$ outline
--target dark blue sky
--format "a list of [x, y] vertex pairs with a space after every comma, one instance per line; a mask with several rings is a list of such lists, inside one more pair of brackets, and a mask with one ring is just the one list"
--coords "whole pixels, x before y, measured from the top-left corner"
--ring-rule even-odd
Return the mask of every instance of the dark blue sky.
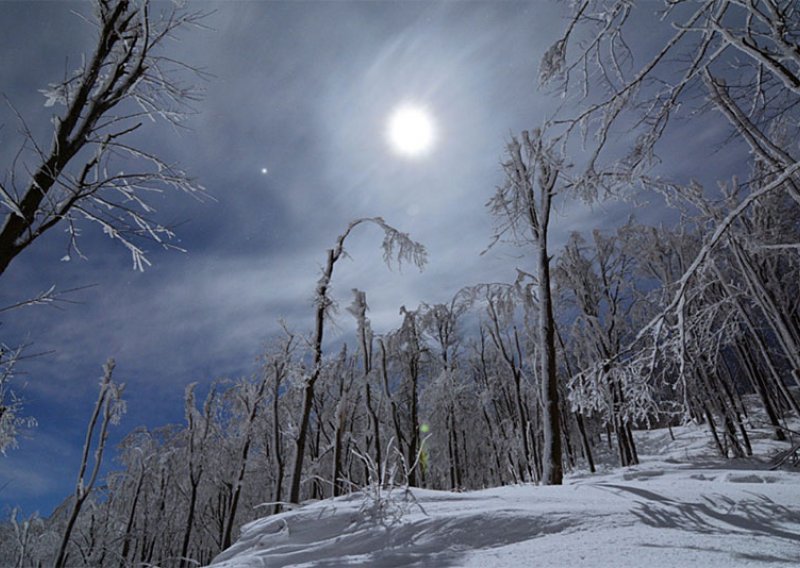
[[[560, 33], [566, 6], [555, 2], [400, 2], [191, 2], [192, 6], [214, 11], [204, 22], [212, 30], [188, 30], [169, 49], [169, 55], [212, 73], [187, 132], [175, 132], [163, 124], [147, 124], [140, 143], [189, 171], [213, 198], [201, 203], [182, 195], [165, 194], [154, 199], [160, 221], [177, 223], [178, 244], [189, 252], [151, 250], [152, 267], [141, 274], [132, 270], [129, 253], [95, 227], [86, 226], [80, 246], [88, 259], [60, 262], [68, 241], [58, 227], [15, 260], [0, 280], [0, 305], [7, 305], [55, 285], [61, 290], [93, 284], [55, 307], [32, 307], [1, 314], [0, 339], [7, 344], [33, 342], [30, 352], [48, 352], [21, 365], [15, 391], [26, 400], [26, 412], [40, 421], [0, 463], [0, 508], [17, 504], [47, 514], [72, 490], [85, 426], [104, 360], [111, 355], [117, 359], [117, 380], [127, 382], [128, 413], [114, 432], [115, 439], [141, 424], [151, 427], [182, 420], [182, 394], [186, 383], [251, 374], [261, 349], [283, 316], [298, 331], [310, 326], [312, 292], [325, 251], [351, 218], [379, 215], [428, 247], [430, 264], [424, 272], [388, 270], [382, 265], [378, 231], [366, 228], [351, 237], [348, 248], [353, 259], [338, 265], [333, 294], [346, 306], [354, 286], [367, 291], [374, 329], [379, 333], [400, 325], [399, 306], [448, 300], [464, 284], [514, 279], [516, 265], [532, 265], [517, 249], [498, 248], [480, 257], [491, 236], [491, 221], [484, 205], [501, 179], [500, 158], [510, 133], [539, 125], [558, 102], [535, 89], [539, 58]], [[92, 44], [93, 30], [71, 11], [87, 12], [86, 2], [12, 2], [0, 2], [0, 89], [47, 146], [51, 112], [38, 90], [63, 76]], [[430, 154], [415, 160], [400, 159], [386, 146], [384, 132], [391, 109], [407, 100], [427, 106], [437, 123], [437, 145]], [[556, 244], [572, 231], [615, 226], [631, 212], [631, 205], [607, 204], [590, 209], [573, 203], [560, 208], [554, 221]], [[6, 172], [22, 140], [14, 115], [5, 105], [0, 112], [0, 166]], [[691, 162], [694, 146], [706, 143], [695, 136], [670, 150], [673, 160]], [[341, 340], [352, 326], [343, 310], [332, 338]], [[638, 218], [659, 218], [661, 208], [638, 209]], [[739, 159], [733, 155], [716, 155], [717, 167]]]

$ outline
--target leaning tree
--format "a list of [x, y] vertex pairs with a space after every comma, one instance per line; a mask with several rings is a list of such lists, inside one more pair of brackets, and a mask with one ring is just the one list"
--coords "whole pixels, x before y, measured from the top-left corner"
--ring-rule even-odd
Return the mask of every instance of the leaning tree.
[[426, 262], [426, 251], [423, 245], [414, 241], [406, 234], [389, 225], [379, 216], [369, 218], [360, 218], [350, 222], [343, 233], [337, 237], [334, 247], [327, 251], [327, 259], [322, 275], [317, 283], [314, 300], [315, 306], [315, 322], [311, 348], [313, 355], [311, 370], [302, 387], [302, 399], [298, 431], [295, 441], [295, 454], [290, 485], [290, 502], [299, 504], [305, 450], [307, 441], [316, 383], [322, 373], [323, 363], [323, 341], [325, 322], [330, 319], [330, 313], [333, 303], [329, 292], [335, 264], [345, 255], [345, 241], [354, 229], [360, 225], [371, 224], [378, 226], [384, 233], [382, 245], [384, 253], [384, 261], [389, 265], [394, 257], [399, 264], [406, 262], [412, 262], [421, 269]]

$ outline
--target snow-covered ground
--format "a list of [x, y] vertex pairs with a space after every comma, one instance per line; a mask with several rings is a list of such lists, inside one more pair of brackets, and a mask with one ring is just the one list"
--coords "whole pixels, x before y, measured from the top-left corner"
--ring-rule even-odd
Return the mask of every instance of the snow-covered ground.
[[245, 526], [237, 543], [217, 557], [213, 566], [220, 568], [301, 566], [438, 567], [606, 566], [648, 568], [663, 567], [800, 566], [800, 468], [770, 471], [770, 458], [790, 445], [771, 441], [765, 431], [754, 439], [754, 459], [725, 461], [714, 457], [706, 429], [690, 426], [674, 429], [676, 440], [672, 442], [666, 429], [637, 433], [642, 465], [625, 469], [609, 469], [594, 475], [583, 472], [570, 475], [560, 487], [515, 486], [460, 493], [413, 489], [413, 497], [394, 489], [382, 520], [375, 516], [376, 501], [362, 493], [308, 504], [293, 511], [259, 520]]

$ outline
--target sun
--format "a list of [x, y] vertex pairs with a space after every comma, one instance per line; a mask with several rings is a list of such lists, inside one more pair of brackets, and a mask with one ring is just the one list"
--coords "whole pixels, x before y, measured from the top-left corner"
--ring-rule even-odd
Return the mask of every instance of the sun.
[[401, 105], [394, 110], [389, 118], [387, 129], [387, 137], [389, 145], [397, 154], [408, 157], [415, 157], [423, 155], [431, 149], [435, 141], [435, 131], [433, 121], [429, 113], [423, 107], [411, 105]]

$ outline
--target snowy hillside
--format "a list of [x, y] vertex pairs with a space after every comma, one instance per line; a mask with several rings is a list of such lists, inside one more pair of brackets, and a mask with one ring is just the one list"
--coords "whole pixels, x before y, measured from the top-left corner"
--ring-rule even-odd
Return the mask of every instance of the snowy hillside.
[[[715, 458], [706, 431], [693, 426], [674, 429], [674, 442], [666, 430], [636, 433], [642, 454], [642, 465], [595, 474], [573, 473], [561, 487], [514, 486], [461, 493], [414, 489], [410, 496], [400, 489], [391, 492], [389, 501], [379, 502], [363, 493], [313, 503], [290, 512], [246, 524], [237, 543], [217, 557], [212, 565], [219, 568], [299, 566], [441, 567], [592, 566], [638, 567], [683, 566], [800, 566], [800, 469], [769, 470], [777, 455], [791, 446], [769, 440], [765, 434], [753, 444], [758, 459], [723, 461]], [[375, 507], [381, 503], [388, 507], [380, 519]]]

